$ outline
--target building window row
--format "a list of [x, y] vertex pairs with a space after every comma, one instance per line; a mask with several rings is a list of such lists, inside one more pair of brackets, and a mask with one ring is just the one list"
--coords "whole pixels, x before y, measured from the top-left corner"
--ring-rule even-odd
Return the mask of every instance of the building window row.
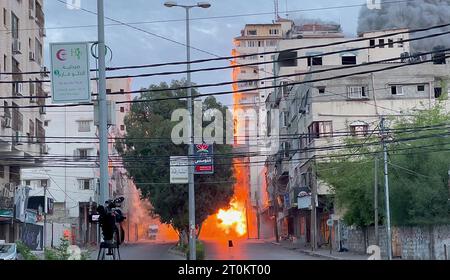
[[396, 43], [398, 48], [403, 48], [403, 38], [397, 38], [397, 40], [391, 38], [386, 39], [377, 39], [379, 40], [374, 39], [370, 39], [369, 41], [370, 47], [375, 48], [375, 47], [382, 48], [394, 48]]

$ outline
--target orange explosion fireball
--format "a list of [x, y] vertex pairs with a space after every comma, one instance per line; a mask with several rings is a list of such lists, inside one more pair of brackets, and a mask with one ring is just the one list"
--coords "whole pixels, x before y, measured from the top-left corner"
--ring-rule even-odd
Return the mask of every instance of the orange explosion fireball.
[[[249, 203], [249, 169], [248, 164], [244, 164], [249, 160], [245, 159], [234, 159], [234, 174], [236, 181], [234, 188], [234, 195], [227, 209], [221, 209], [214, 215], [209, 217], [203, 224], [201, 233], [201, 237], [205, 239], [235, 239], [253, 237], [256, 235], [257, 228], [256, 223], [256, 213]], [[233, 86], [234, 111], [240, 108], [240, 100], [243, 96], [239, 91], [238, 85], [235, 83]], [[235, 133], [234, 131], [235, 138], [241, 130], [238, 128], [246, 123], [236, 118], [234, 125]], [[233, 68], [233, 81], [237, 81], [240, 68]], [[231, 55], [235, 56], [239, 54], [234, 49]], [[232, 61], [232, 65], [237, 65], [236, 61]]]
[[246, 232], [246, 223], [245, 212], [241, 210], [243, 210], [243, 208], [238, 201], [234, 201], [230, 203], [231, 208], [227, 210], [220, 209], [217, 216], [219, 222], [219, 227], [222, 227], [225, 231], [228, 235], [232, 229], [240, 236], [244, 236]]

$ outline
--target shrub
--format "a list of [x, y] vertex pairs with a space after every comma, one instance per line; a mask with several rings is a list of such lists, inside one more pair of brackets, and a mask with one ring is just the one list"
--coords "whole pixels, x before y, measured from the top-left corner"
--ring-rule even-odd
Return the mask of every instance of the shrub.
[[21, 241], [17, 241], [16, 243], [18, 252], [22, 257], [25, 260], [39, 260], [39, 258], [31, 252], [31, 249]]

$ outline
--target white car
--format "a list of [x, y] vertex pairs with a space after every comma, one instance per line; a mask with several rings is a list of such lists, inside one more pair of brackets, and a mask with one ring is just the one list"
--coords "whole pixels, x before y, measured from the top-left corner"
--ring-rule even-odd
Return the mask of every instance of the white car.
[[18, 257], [17, 252], [17, 247], [15, 243], [0, 243], [0, 260], [17, 260]]

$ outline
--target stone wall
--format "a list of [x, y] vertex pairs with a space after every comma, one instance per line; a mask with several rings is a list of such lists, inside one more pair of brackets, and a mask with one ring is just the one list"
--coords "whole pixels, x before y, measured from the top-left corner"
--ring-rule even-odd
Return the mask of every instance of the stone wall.
[[[393, 257], [410, 260], [445, 260], [445, 244], [447, 247], [447, 258], [450, 258], [450, 225], [434, 226], [395, 227], [392, 228], [392, 245]], [[349, 227], [342, 225], [340, 228], [340, 235], [343, 247], [347, 249], [351, 252], [365, 254], [367, 246], [376, 245], [374, 227], [369, 227], [365, 234], [361, 228]], [[385, 227], [379, 227], [379, 238], [382, 258], [387, 258], [387, 235]], [[339, 240], [335, 239], [337, 249]]]

